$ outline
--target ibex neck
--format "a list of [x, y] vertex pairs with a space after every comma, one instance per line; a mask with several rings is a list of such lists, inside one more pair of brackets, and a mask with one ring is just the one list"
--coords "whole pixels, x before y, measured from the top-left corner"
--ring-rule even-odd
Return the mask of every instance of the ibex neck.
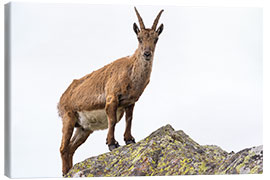
[[147, 82], [149, 81], [152, 69], [152, 59], [151, 61], [147, 61], [142, 57], [140, 52], [138, 48], [133, 55], [132, 58], [133, 58], [133, 62], [132, 75], [132, 79], [138, 82], [139, 81], [141, 85], [145, 85], [145, 82], [149, 83]]

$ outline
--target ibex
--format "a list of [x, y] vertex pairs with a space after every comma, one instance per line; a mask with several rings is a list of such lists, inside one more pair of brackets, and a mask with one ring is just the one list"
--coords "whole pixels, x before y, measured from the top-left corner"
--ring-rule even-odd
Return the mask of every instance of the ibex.
[[[63, 174], [67, 173], [73, 165], [73, 156], [77, 148], [84, 143], [90, 134], [97, 130], [102, 130], [108, 128], [108, 132], [106, 142], [110, 151], [120, 146], [114, 136], [115, 124], [119, 122], [125, 112], [126, 125], [124, 135], [124, 140], [126, 144], [135, 143], [135, 140], [131, 134], [131, 125], [134, 106], [150, 81], [150, 76], [151, 72], [155, 47], [159, 36], [163, 30], [163, 23], [156, 29], [158, 22], [163, 10], [159, 12], [151, 28], [146, 28], [139, 13], [135, 6], [135, 11], [139, 22], [140, 30], [135, 22], [132, 27], [136, 34], [139, 43], [138, 47], [132, 56], [123, 57], [77, 80], [73, 81], [61, 97], [58, 106], [59, 115], [62, 119], [63, 124], [62, 133], [62, 138], [60, 150], [62, 161], [62, 170]], [[77, 131], [73, 134], [74, 127]]]

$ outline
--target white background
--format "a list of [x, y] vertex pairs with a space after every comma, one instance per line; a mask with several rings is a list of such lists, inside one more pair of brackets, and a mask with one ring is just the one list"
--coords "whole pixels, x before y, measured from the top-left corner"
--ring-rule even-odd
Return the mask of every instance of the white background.
[[[172, 124], [177, 129], [182, 129], [200, 144], [216, 144], [228, 151], [237, 151], [246, 147], [262, 144], [262, 128], [260, 99], [261, 95], [261, 61], [260, 52], [261, 48], [258, 41], [261, 31], [260, 12], [256, 9], [235, 9], [175, 8], [161, 6], [166, 10], [159, 21], [164, 23], [165, 27], [157, 46], [151, 82], [140, 100], [136, 106], [134, 118], [133, 133], [138, 141], [157, 128], [168, 123]], [[59, 7], [64, 11], [60, 13], [58, 8], [39, 9], [35, 7], [33, 16], [31, 11], [18, 13], [18, 29], [14, 31], [16, 44], [14, 48], [14, 59], [19, 60], [13, 65], [16, 79], [13, 86], [21, 92], [14, 91], [18, 103], [14, 107], [14, 140], [12, 155], [15, 160], [13, 172], [15, 176], [25, 177], [42, 177], [59, 176], [60, 160], [58, 151], [60, 142], [61, 122], [56, 113], [56, 104], [61, 94], [73, 78], [78, 78], [107, 63], [119, 57], [131, 54], [137, 46], [135, 35], [132, 29], [132, 23], [137, 20], [132, 6], [117, 6], [117, 10], [110, 7], [101, 6], [96, 13], [86, 11], [93, 6], [72, 5]], [[93, 134], [88, 140], [77, 152], [74, 161], [80, 161], [90, 156], [107, 151], [105, 144], [106, 131], [101, 131]], [[151, 25], [154, 18], [161, 7], [149, 7], [137, 6], [147, 26]], [[124, 129], [124, 120], [118, 124], [116, 137], [123, 145], [122, 136]], [[103, 15], [95, 19], [85, 19], [85, 15], [92, 17], [91, 13]], [[93, 29], [93, 23], [97, 23], [104, 28]], [[109, 15], [104, 17], [102, 10], [106, 10]]]

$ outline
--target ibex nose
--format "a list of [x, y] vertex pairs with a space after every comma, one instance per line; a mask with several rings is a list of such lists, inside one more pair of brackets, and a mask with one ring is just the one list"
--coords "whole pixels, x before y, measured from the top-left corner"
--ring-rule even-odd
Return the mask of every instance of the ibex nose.
[[149, 51], [145, 51], [144, 54], [145, 57], [147, 58], [151, 56], [151, 52]]

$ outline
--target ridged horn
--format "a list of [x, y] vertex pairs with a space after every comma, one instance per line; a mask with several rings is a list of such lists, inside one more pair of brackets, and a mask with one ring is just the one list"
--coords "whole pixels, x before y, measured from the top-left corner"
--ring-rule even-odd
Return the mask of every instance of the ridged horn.
[[139, 23], [141, 29], [145, 29], [145, 27], [142, 19], [138, 11], [137, 10], [135, 6], [134, 8], [136, 13]]
[[164, 10], [162, 9], [157, 16], [152, 26], [152, 29], [155, 30], [156, 30], [157, 25], [161, 15]]

